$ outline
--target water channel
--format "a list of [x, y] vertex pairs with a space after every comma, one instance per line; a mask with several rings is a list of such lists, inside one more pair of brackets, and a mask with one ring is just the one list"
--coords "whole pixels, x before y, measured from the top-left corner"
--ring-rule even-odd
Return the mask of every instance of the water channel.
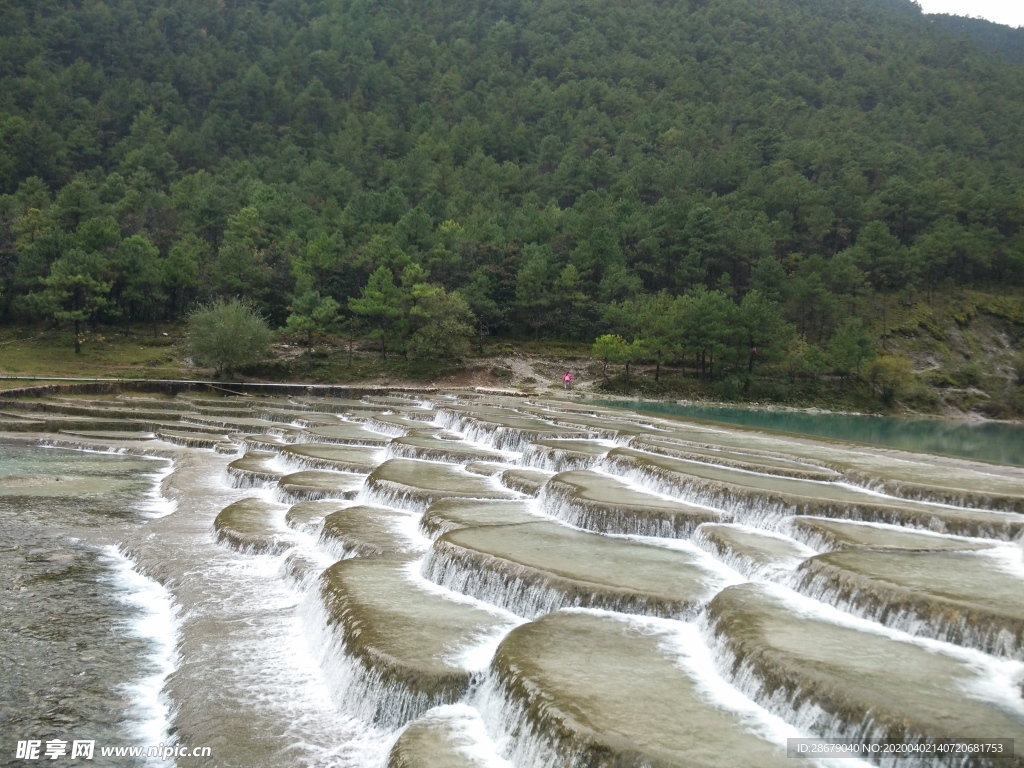
[[680, 417], [685, 419], [721, 423], [809, 436], [815, 436], [911, 451], [962, 457], [996, 463], [1024, 466], [1024, 425], [1006, 422], [953, 420], [937, 418], [893, 417], [855, 414], [816, 413], [775, 409], [650, 402], [596, 401], [603, 405], [626, 408], [646, 413]]
[[[955, 739], [1013, 740], [1024, 753], [1024, 468], [691, 421], [593, 404], [461, 392], [448, 395], [384, 395], [359, 398], [172, 396], [51, 397], [0, 400], [0, 765], [23, 765], [17, 742], [95, 741], [92, 761], [61, 756], [59, 764], [425, 768], [868, 765], [857, 760], [801, 760], [786, 757], [789, 738], [875, 738], [927, 748]], [[1014, 766], [1022, 758], [917, 752], [883, 765]], [[177, 747], [176, 757], [102, 755], [101, 747]], [[210, 748], [212, 759], [183, 754], [194, 747]]]

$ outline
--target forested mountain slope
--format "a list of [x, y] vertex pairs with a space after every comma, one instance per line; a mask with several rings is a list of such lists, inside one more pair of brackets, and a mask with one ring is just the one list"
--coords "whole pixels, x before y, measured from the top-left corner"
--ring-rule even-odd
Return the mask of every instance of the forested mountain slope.
[[1024, 28], [1015, 28], [983, 19], [945, 14], [930, 14], [926, 17], [946, 31], [970, 38], [986, 49], [1000, 54], [1019, 64], [1024, 64]]
[[[1024, 279], [1024, 68], [940, 29], [907, 0], [708, 0], [645, 2], [597, 0], [398, 1], [238, 0], [9, 0], [0, 7], [0, 270], [5, 322], [77, 317], [105, 320], [177, 316], [196, 301], [223, 294], [253, 296], [275, 324], [328, 296], [396, 349], [432, 310], [465, 315], [457, 289], [490, 332], [590, 340], [604, 332], [657, 341], [639, 352], [653, 359], [708, 358], [744, 370], [754, 338], [736, 331], [744, 324], [775, 329], [758, 344], [764, 360], [821, 350], [820, 369], [843, 367], [827, 354], [838, 334], [885, 333], [885, 295], [904, 302], [965, 286], [1018, 287]], [[693, 315], [724, 317], [725, 328], [656, 328], [641, 318]]]

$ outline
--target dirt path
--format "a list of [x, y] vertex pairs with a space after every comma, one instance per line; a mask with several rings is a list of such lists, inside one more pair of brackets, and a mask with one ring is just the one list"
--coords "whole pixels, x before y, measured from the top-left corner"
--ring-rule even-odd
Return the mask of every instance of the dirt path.
[[[591, 392], [600, 380], [600, 364], [587, 359], [567, 360], [563, 358], [520, 354], [514, 353], [474, 359], [462, 369], [448, 376], [442, 377], [430, 382], [418, 382], [421, 386], [425, 384], [434, 387], [480, 387], [516, 390], [531, 394], [556, 396], [564, 393], [563, 376], [568, 369], [573, 373], [573, 391], [578, 394]], [[374, 383], [415, 386], [413, 382], [379, 381]]]

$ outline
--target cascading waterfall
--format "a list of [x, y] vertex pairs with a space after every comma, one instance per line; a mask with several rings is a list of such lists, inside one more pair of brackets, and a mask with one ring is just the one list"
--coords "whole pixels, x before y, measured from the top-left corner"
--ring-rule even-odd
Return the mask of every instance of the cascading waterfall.
[[728, 567], [741, 574], [748, 579], [756, 581], [788, 581], [804, 559], [817, 554], [815, 550], [799, 543], [794, 539], [771, 531], [733, 524], [739, 529], [784, 543], [795, 549], [803, 550], [797, 555], [777, 559], [762, 560], [724, 545], [713, 536], [706, 525], [698, 526], [693, 534], [692, 542]]
[[498, 754], [498, 746], [489, 737], [480, 715], [475, 708], [466, 704], [456, 704], [437, 707], [431, 710], [403, 731], [390, 752], [387, 768], [415, 768], [423, 765], [424, 754], [436, 750], [437, 739], [445, 739], [451, 746], [460, 763], [481, 768], [515, 768]]
[[416, 491], [405, 486], [386, 480], [371, 478], [356, 495], [355, 499], [358, 503], [375, 506], [389, 507], [422, 514], [432, 502], [433, 495]]
[[[684, 538], [690, 535], [703, 520], [669, 514], [659, 511], [652, 511], [646, 514], [638, 514], [636, 509], [579, 498], [572, 487], [558, 481], [557, 476], [541, 489], [538, 498], [541, 507], [547, 514], [582, 529], [603, 533], [669, 538]], [[709, 509], [707, 520], [719, 520], [719, 513]]]
[[523, 466], [546, 470], [557, 473], [566, 471], [590, 469], [598, 464], [601, 460], [601, 456], [566, 455], [566, 453], [557, 449], [532, 443], [525, 448], [522, 458]]
[[[515, 664], [513, 650], [507, 660], [500, 651], [470, 701], [481, 711], [491, 739], [504, 746], [504, 755], [515, 765], [549, 768], [653, 764], [656, 759], [636, 752], [636, 747], [626, 738], [614, 737], [605, 742], [572, 708], [563, 712], [555, 701], [539, 695], [529, 671]], [[708, 650], [701, 640], [697, 626], [689, 623], [586, 609], [573, 609], [562, 614], [589, 616], [625, 625], [638, 635], [651, 637], [667, 665], [675, 666], [690, 683], [701, 698], [731, 714], [769, 744], [784, 745], [786, 738], [803, 736], [802, 732], [752, 702], [713, 671]]]
[[[882, 701], [851, 717], [840, 696], [831, 695], [827, 687], [815, 692], [813, 682], [814, 666], [806, 667], [811, 681], [805, 689], [784, 676], [775, 679], [770, 664], [773, 657], [769, 654], [762, 660], [754, 656], [744, 657], [730, 642], [727, 636], [734, 630], [728, 620], [716, 615], [714, 602], [697, 622], [704, 644], [709, 648], [714, 668], [738, 690], [776, 717], [805, 733], [827, 738], [928, 745], [934, 738], [913, 732], [911, 722], [893, 718]], [[976, 676], [949, 695], [963, 694], [982, 701], [992, 701], [1019, 723], [1024, 715], [1024, 702], [1020, 697], [1019, 683], [1024, 673], [1024, 665], [1017, 661], [1007, 661], [951, 643], [921, 638], [896, 627], [853, 617], [848, 614], [792, 592], [780, 585], [770, 585], [766, 594], [792, 608], [795, 616], [893, 641], [894, 645], [914, 648], [927, 657], [938, 656], [957, 661]], [[878, 765], [917, 768], [929, 766], [960, 766], [966, 764], [962, 755], [910, 752], [901, 756], [878, 759]], [[888, 657], [880, 655], [876, 662], [883, 674], [887, 674]]]
[[472, 596], [484, 602], [501, 607], [518, 616], [530, 619], [564, 608], [596, 608], [632, 614], [683, 618], [694, 613], [687, 606], [620, 589], [601, 589], [596, 585], [573, 584], [526, 567], [479, 552], [471, 552], [441, 541], [435, 542], [423, 565], [423, 577], [452, 591]]
[[120, 600], [135, 609], [137, 617], [125, 626], [120, 627], [120, 632], [146, 644], [150, 649], [143, 677], [127, 685], [124, 690], [133, 702], [134, 715], [131, 727], [139, 741], [147, 743], [171, 742], [171, 705], [163, 691], [167, 678], [178, 665], [176, 644], [178, 632], [179, 609], [169, 592], [158, 583], [139, 572], [137, 563], [113, 546], [107, 546], [102, 554], [113, 570], [111, 580]]
[[[322, 571], [332, 563], [325, 562], [323, 558], [311, 556], [297, 548], [290, 550], [281, 562], [280, 572], [287, 582], [297, 591], [304, 594], [314, 590], [322, 572]], [[330, 559], [333, 563], [337, 558], [331, 556]]]
[[1024, 500], [996, 493], [928, 487], [921, 484], [898, 480], [879, 478], [865, 472], [847, 469], [843, 473], [848, 482], [856, 486], [882, 495], [924, 503], [947, 505], [953, 507], [1024, 513]]
[[383, 739], [387, 731], [400, 727], [438, 705], [452, 703], [451, 696], [442, 694], [435, 696], [411, 689], [399, 678], [387, 675], [379, 669], [370, 669], [347, 649], [343, 636], [336, 627], [322, 597], [312, 592], [302, 607], [302, 611], [311, 647], [330, 684], [333, 697], [342, 711], [379, 729]]
[[196, 432], [194, 437], [190, 435], [176, 434], [169, 430], [160, 430], [157, 435], [163, 440], [169, 443], [180, 446], [198, 449], [214, 449], [223, 444], [223, 440], [220, 435], [212, 436], [207, 436], [207, 433]]
[[965, 606], [939, 604], [914, 597], [895, 603], [884, 595], [861, 586], [856, 578], [836, 577], [827, 571], [801, 568], [791, 575], [789, 584], [795, 590], [816, 601], [833, 606], [843, 611], [907, 633], [982, 650], [988, 653], [1009, 658], [1024, 659], [1024, 623], [1019, 618], [1009, 617], [1000, 625], [978, 623], [974, 614]]
[[521, 448], [512, 448], [506, 447], [508, 443], [513, 442], [506, 433], [505, 429], [496, 424], [479, 421], [468, 416], [439, 407], [436, 412], [434, 423], [443, 429], [463, 435], [465, 440], [470, 443], [486, 446], [494, 450], [520, 452]]
[[358, 491], [340, 491], [311, 488], [301, 488], [297, 487], [286, 489], [274, 485], [273, 490], [275, 500], [282, 504], [289, 505], [302, 502], [330, 500], [350, 500], [356, 498]]
[[734, 494], [723, 488], [721, 484], [692, 477], [682, 478], [678, 476], [671, 477], [650, 467], [638, 467], [629, 460], [611, 456], [605, 458], [598, 467], [602, 470], [663, 494], [672, 495], [689, 504], [724, 510], [735, 515], [738, 521], [756, 527], [773, 528], [781, 523], [785, 518], [805, 511], [789, 501], [775, 498], [768, 494]]
[[398, 425], [370, 416], [364, 421], [364, 426], [368, 429], [378, 433], [392, 437], [401, 437], [406, 435], [409, 430], [405, 426]]
[[[143, 571], [159, 577], [182, 609], [180, 614], [160, 613], [161, 636], [181, 634], [179, 672], [153, 664], [137, 734], [155, 741], [213, 733], [203, 697], [218, 701], [215, 691], [190, 692], [187, 681], [239, 665], [230, 703], [252, 696], [251, 713], [231, 712], [232, 727], [255, 765], [286, 764], [290, 753], [260, 753], [254, 733], [286, 735], [300, 762], [363, 768], [416, 766], [417, 749], [466, 756], [496, 768], [587, 768], [623, 764], [685, 764], [687, 715], [662, 728], [643, 708], [662, 701], [670, 712], [689, 711], [727, 746], [750, 738], [753, 751], [729, 764], [776, 765], [787, 736], [879, 738], [895, 734], [890, 721], [852, 705], [841, 711], [826, 703], [810, 674], [844, 658], [823, 642], [803, 649], [817, 661], [786, 661], [745, 636], [776, 616], [740, 588], [768, 589], [780, 621], [814, 621], [921, 649], [966, 669], [946, 703], [923, 692], [921, 709], [959, 706], [955, 690], [972, 707], [990, 706], [1024, 723], [1022, 639], [1015, 617], [1000, 618], [984, 588], [957, 609], [923, 596], [917, 606], [877, 586], [870, 543], [891, 533], [931, 537], [886, 548], [886, 568], [913, 570], [916, 562], [967, 564], [1005, 590], [1024, 578], [1020, 545], [992, 544], [1018, 530], [979, 518], [963, 524], [975, 537], [949, 536], [938, 513], [967, 514], [996, 496], [929, 490], [849, 470], [824, 493], [803, 502], [794, 491], [801, 459], [781, 454], [776, 475], [745, 470], [771, 453], [745, 454], [723, 438], [724, 458], [713, 456], [719, 432], [708, 430], [691, 456], [682, 457], [694, 432], [673, 433], [675, 422], [619, 418], [599, 426], [600, 411], [467, 397], [375, 402], [398, 411], [346, 418], [327, 425], [312, 413], [369, 412], [356, 406], [289, 400], [218, 408], [214, 402], [176, 401], [174, 422], [155, 405], [145, 419], [161, 423], [162, 441], [142, 433], [137, 443], [52, 437], [50, 444], [193, 457], [185, 479], [169, 465], [148, 473], [155, 490], [138, 512], [154, 533], [140, 535], [128, 551]], [[644, 422], [681, 450], [648, 462], [634, 426]], [[871, 536], [839, 530], [832, 539], [812, 522], [868, 518]], [[280, 449], [312, 442], [377, 449], [308, 456]], [[249, 497], [267, 513], [214, 523], [217, 514]], [[943, 502], [927, 535], [928, 508], [893, 513], [901, 497]], [[310, 667], [292, 669], [282, 662], [296, 637], [309, 645]], [[109, 406], [98, 400], [74, 408], [110, 421]], [[323, 516], [350, 506], [352, 518], [334, 518], [335, 535], [325, 535]], [[344, 470], [350, 454], [353, 468], [378, 466], [364, 481]], [[251, 649], [257, 649], [274, 683], [262, 683]], [[867, 570], [858, 576], [829, 559], [841, 555]], [[410, 431], [405, 422], [425, 425], [408, 443], [385, 443]], [[302, 680], [294, 706], [285, 695], [291, 674]], [[668, 469], [674, 461], [691, 461], [695, 474]], [[631, 554], [629, 547], [660, 549], [659, 557]], [[912, 725], [928, 719], [915, 709], [903, 719]], [[536, 470], [577, 475], [547, 480]], [[441, 649], [424, 656], [423, 639]], [[500, 462], [478, 449], [504, 451]], [[902, 760], [899, 767], [941, 764]], [[791, 635], [764, 631], [774, 643]], [[172, 550], [160, 555], [154, 536]], [[859, 447], [858, 467], [871, 450]], [[332, 716], [342, 725], [332, 737]]]
[[486, 555], [477, 553], [472, 557], [464, 551], [437, 541], [423, 564], [423, 576], [431, 581], [452, 591], [470, 595], [482, 601], [502, 607], [519, 616], [531, 618], [565, 607], [569, 600], [557, 590], [535, 582], [528, 570], [511, 563], [502, 562], [495, 568], [489, 568]]
[[467, 429], [477, 423], [460, 412], [451, 410], [443, 405], [438, 405], [434, 410], [434, 416], [433, 423], [445, 430], [456, 433], [467, 435]]
[[420, 451], [414, 446], [392, 442], [388, 446], [386, 453], [387, 458], [402, 458], [415, 459], [419, 457]]
[[114, 455], [126, 455], [131, 452], [129, 448], [125, 446], [111, 446], [104, 449], [96, 448], [94, 444], [74, 439], [43, 439], [36, 443], [39, 447], [46, 448], [66, 449], [80, 451], [89, 451], [109, 454]]
[[490, 672], [483, 678], [470, 701], [481, 713], [488, 734], [495, 742], [505, 745], [502, 755], [515, 766], [530, 766], [534, 768], [583, 768], [580, 762], [580, 755], [571, 753], [570, 749], [563, 745], [530, 718], [530, 705], [512, 694], [507, 685], [496, 675]]
[[230, 487], [240, 490], [253, 490], [275, 489], [281, 476], [274, 472], [264, 472], [228, 467], [226, 469], [227, 481]]

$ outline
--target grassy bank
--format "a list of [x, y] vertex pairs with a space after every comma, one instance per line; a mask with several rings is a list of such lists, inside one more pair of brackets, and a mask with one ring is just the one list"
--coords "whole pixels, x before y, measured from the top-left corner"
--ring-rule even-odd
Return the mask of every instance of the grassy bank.
[[[528, 392], [558, 391], [564, 370], [573, 370], [578, 392], [673, 400], [771, 404], [836, 411], [954, 415], [974, 414], [1001, 419], [1024, 417], [1024, 358], [1019, 351], [1024, 334], [1024, 299], [1015, 296], [963, 291], [941, 297], [887, 298], [883, 316], [878, 306], [870, 327], [880, 353], [904, 357], [910, 361], [896, 396], [885, 397], [867, 369], [844, 380], [825, 371], [795, 371], [785, 359], [761, 366], [749, 380], [744, 370], [721, 370], [714, 381], [700, 381], [694, 369], [675, 366], [632, 365], [628, 376], [620, 364], [603, 371], [587, 343], [488, 340], [482, 353], [475, 352], [457, 365], [434, 360], [409, 360], [394, 354], [382, 361], [374, 346], [342, 337], [320, 338], [311, 353], [293, 337], [279, 336], [267, 361], [235, 371], [234, 378], [242, 380], [299, 383], [509, 387]], [[0, 328], [0, 374], [17, 376], [164, 379], [212, 378], [213, 370], [192, 367], [187, 359], [183, 327], [170, 325], [124, 334], [123, 329], [101, 327], [83, 334], [81, 354], [76, 356], [70, 331], [21, 328]]]
[[0, 374], [22, 376], [153, 378], [179, 378], [193, 375], [191, 368], [184, 363], [181, 352], [180, 328], [162, 329], [156, 337], [151, 332], [125, 335], [118, 330], [101, 328], [83, 335], [81, 353], [75, 355], [72, 332], [23, 328], [2, 328], [0, 332]]

